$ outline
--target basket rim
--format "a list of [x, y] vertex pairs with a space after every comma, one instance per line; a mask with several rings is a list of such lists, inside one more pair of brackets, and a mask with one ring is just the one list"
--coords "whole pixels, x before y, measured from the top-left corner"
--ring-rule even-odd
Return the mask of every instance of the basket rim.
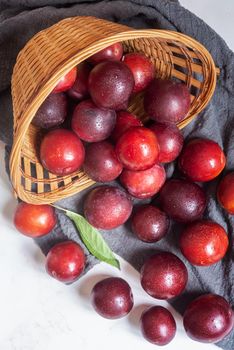
[[[210, 88], [209, 92], [200, 105], [197, 112], [186, 118], [177, 126], [181, 128], [187, 125], [198, 113], [205, 108], [214, 92], [216, 85], [216, 67], [212, 57], [208, 50], [199, 42], [185, 34], [169, 30], [153, 29], [136, 29], [113, 22], [113, 26], [115, 23], [118, 27], [127, 29], [123, 31], [98, 40], [90, 44], [86, 47], [78, 51], [70, 57], [68, 57], [62, 65], [60, 64], [58, 68], [48, 79], [45, 83], [37, 89], [20, 117], [20, 124], [17, 129], [17, 132], [14, 136], [14, 140], [10, 157], [10, 174], [15, 192], [18, 174], [18, 164], [20, 164], [23, 141], [33, 118], [38, 109], [51, 92], [56, 85], [60, 78], [70, 71], [74, 67], [92, 55], [114, 43], [133, 39], [148, 38], [156, 38], [168, 40], [182, 41], [187, 46], [192, 46], [196, 48], [203, 57], [206, 63], [211, 67], [210, 72]], [[97, 20], [98, 18], [90, 16], [77, 16], [64, 19], [49, 27], [39, 32], [29, 40], [29, 41], [19, 53], [14, 67], [11, 82], [11, 92], [13, 92], [14, 78], [14, 74], [17, 67], [17, 63], [19, 58], [23, 53], [29, 43], [42, 33], [53, 27], [59, 26], [65, 22], [70, 21], [75, 21], [80, 17], [93, 20]], [[13, 99], [13, 108], [14, 106], [14, 97]], [[29, 195], [33, 196], [33, 192]], [[34, 195], [38, 197], [38, 194]], [[110, 22], [105, 20], [103, 21]]]

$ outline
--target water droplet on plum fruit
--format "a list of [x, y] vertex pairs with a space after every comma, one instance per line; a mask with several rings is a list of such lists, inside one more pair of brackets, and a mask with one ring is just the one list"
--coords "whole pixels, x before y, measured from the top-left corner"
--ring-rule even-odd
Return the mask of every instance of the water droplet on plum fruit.
[[121, 318], [127, 315], [131, 310], [133, 306], [133, 297], [131, 289], [129, 285], [126, 281], [121, 278], [115, 277], [111, 277], [100, 281], [93, 287], [91, 295], [92, 304], [94, 308], [98, 314], [105, 318], [112, 319], [116, 319]]
[[189, 111], [191, 102], [190, 97], [189, 91], [187, 87], [184, 83], [171, 80], [163, 80], [157, 78], [152, 81], [149, 85], [146, 91], [144, 99], [144, 107], [146, 112], [150, 118], [158, 122], [165, 123], [177, 123], [181, 121], [185, 118]]

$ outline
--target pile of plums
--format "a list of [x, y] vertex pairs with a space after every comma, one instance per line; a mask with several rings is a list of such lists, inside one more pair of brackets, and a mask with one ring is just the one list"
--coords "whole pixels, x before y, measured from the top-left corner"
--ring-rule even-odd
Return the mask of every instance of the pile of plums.
[[[186, 85], [180, 82], [155, 78], [155, 69], [149, 58], [141, 53], [132, 53], [124, 54], [122, 44], [116, 43], [94, 55], [73, 69], [62, 78], [35, 115], [33, 122], [35, 126], [49, 130], [43, 138], [40, 149], [40, 159], [45, 169], [59, 176], [71, 174], [82, 167], [92, 180], [106, 184], [95, 186], [89, 193], [84, 202], [84, 214], [88, 222], [98, 229], [111, 230], [123, 224], [130, 218], [132, 231], [136, 238], [148, 243], [155, 243], [164, 238], [169, 228], [170, 219], [185, 225], [178, 241], [181, 252], [191, 265], [208, 266], [216, 263], [223, 258], [228, 248], [228, 236], [224, 228], [214, 221], [201, 219], [207, 204], [207, 199], [204, 189], [197, 183], [211, 181], [221, 173], [225, 166], [226, 161], [224, 153], [218, 144], [212, 140], [201, 138], [189, 140], [183, 147], [183, 137], [176, 124], [185, 118], [190, 108], [190, 94]], [[233, 327], [233, 315], [231, 307], [223, 297], [211, 293], [201, 296], [188, 305], [184, 315], [184, 327], [187, 333], [192, 339], [203, 342], [217, 342], [227, 335]], [[141, 286], [153, 298], [167, 300], [178, 296], [184, 291], [188, 278], [188, 271], [183, 261], [171, 252], [161, 251], [150, 257], [143, 265], [141, 271]], [[92, 290], [92, 303], [94, 308], [101, 316], [112, 319], [123, 317], [129, 313], [133, 306], [133, 297], [130, 286], [122, 278], [110, 277], [97, 283]], [[53, 277], [65, 283], [70, 283], [76, 280], [85, 268], [85, 254], [80, 245], [69, 240], [52, 246], [46, 258], [46, 270]], [[28, 237], [38, 237], [48, 234], [56, 224], [54, 208], [48, 205], [32, 205], [21, 202], [18, 206], [15, 215], [14, 222], [17, 229]], [[140, 323], [142, 334], [149, 341], [158, 345], [165, 345], [173, 339], [176, 331], [176, 323], [171, 313], [162, 306], [153, 306], [143, 312]], [[218, 201], [228, 213], [234, 214], [234, 173], [230, 173], [221, 180], [217, 192]], [[135, 115], [127, 111], [130, 98], [138, 93], [144, 94], [144, 107], [150, 121], [145, 127]], [[173, 162], [177, 157], [181, 177], [167, 180], [163, 164]], [[151, 198], [159, 193], [159, 206], [155, 205], [153, 200], [150, 204], [142, 204], [133, 209], [132, 196], [141, 199]], [[118, 178], [125, 190], [119, 186], [106, 183]], [[67, 116], [72, 109], [71, 121]]]

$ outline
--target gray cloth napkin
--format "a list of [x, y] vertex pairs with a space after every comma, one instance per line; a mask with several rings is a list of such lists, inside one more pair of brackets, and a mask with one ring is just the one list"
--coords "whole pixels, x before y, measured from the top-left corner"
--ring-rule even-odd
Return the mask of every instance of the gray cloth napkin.
[[[186, 290], [181, 297], [171, 301], [172, 305], [182, 313], [189, 300], [200, 294], [210, 292], [222, 295], [234, 306], [233, 234], [234, 218], [223, 211], [216, 202], [216, 187], [219, 180], [226, 172], [234, 169], [234, 102], [233, 96], [234, 70], [234, 55], [222, 38], [215, 33], [208, 25], [180, 5], [178, 1], [160, 0], [134, 0], [98, 1], [86, 0], [78, 1], [72, 0], [0, 0], [0, 116], [1, 120], [0, 137], [7, 145], [8, 154], [12, 141], [12, 130], [13, 122], [10, 89], [10, 80], [17, 53], [34, 34], [66, 17], [90, 15], [129, 25], [136, 28], [159, 28], [173, 30], [187, 34], [199, 41], [209, 50], [216, 64], [221, 70], [214, 96], [206, 109], [191, 123], [182, 132], [187, 139], [194, 137], [208, 137], [219, 143], [227, 156], [227, 164], [225, 172], [217, 179], [204, 185], [208, 198], [208, 206], [205, 213], [205, 217], [218, 222], [228, 231], [230, 246], [226, 257], [220, 262], [210, 267], [193, 267], [183, 258], [178, 249], [177, 238], [182, 226], [172, 223], [169, 234], [160, 242], [153, 244], [148, 244], [141, 242], [134, 237], [129, 227], [129, 223], [112, 231], [102, 231], [103, 235], [113, 250], [139, 270], [146, 258], [158, 250], [168, 250], [179, 256], [185, 263], [189, 271], [189, 280]], [[58, 224], [52, 233], [45, 237], [35, 240], [45, 254], [55, 243], [70, 238], [82, 244], [71, 221], [58, 211]], [[83, 199], [90, 189], [58, 203], [63, 207], [82, 213], [83, 205]], [[223, 349], [234, 350], [234, 331], [229, 337], [218, 344]], [[86, 250], [88, 265], [87, 263], [86, 271], [98, 262]], [[166, 168], [168, 176], [178, 176], [175, 163]]]

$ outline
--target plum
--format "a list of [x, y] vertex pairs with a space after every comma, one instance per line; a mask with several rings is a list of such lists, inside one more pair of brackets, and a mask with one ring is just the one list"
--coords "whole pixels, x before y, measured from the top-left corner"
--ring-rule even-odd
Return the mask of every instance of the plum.
[[91, 66], [86, 62], [81, 62], [77, 67], [77, 76], [75, 81], [73, 85], [67, 92], [68, 96], [75, 100], [82, 100], [88, 97], [89, 93], [88, 88], [88, 80], [89, 74], [91, 70]]
[[185, 288], [187, 283], [188, 278], [188, 274], [187, 269], [184, 263], [175, 255], [171, 253], [167, 252], [158, 252], [149, 258], [144, 264], [141, 270], [141, 284], [144, 290], [150, 295], [155, 298], [160, 299], [169, 299], [177, 296], [181, 294]]
[[111, 139], [115, 142], [117, 142], [120, 137], [130, 128], [136, 126], [143, 126], [142, 122], [134, 115], [125, 110], [121, 110], [116, 113], [117, 117], [116, 120], [116, 124], [113, 131], [111, 135]]
[[202, 188], [198, 185], [189, 181], [180, 179], [169, 179], [162, 188], [160, 192], [160, 203], [162, 208], [173, 220], [184, 223], [194, 221], [200, 218], [204, 212], [206, 207], [207, 202], [205, 193]]
[[215, 343], [220, 341], [230, 333], [233, 328], [233, 312], [231, 307], [227, 301], [222, 297], [218, 295], [212, 294], [206, 294], [197, 298], [190, 303], [187, 308], [184, 314], [183, 321], [184, 327], [186, 332], [188, 336], [194, 340], [201, 342], [210, 343]]
[[224, 177], [221, 181], [218, 186], [217, 193], [218, 200], [220, 204], [228, 213], [233, 215], [234, 213], [234, 172], [232, 172], [224, 176]]
[[180, 239], [180, 248], [183, 254], [191, 264], [201, 266], [208, 266], [217, 262], [223, 258], [227, 250], [228, 246], [228, 237], [226, 231], [218, 223], [206, 220], [202, 220], [191, 224], [185, 228], [181, 234]]
[[132, 210], [132, 203], [130, 199], [125, 191], [117, 187], [113, 186], [103, 185], [95, 188], [90, 191], [85, 201], [84, 208], [84, 213], [86, 218], [90, 224], [97, 228], [102, 229], [110, 230], [115, 228], [121, 225], [126, 222], [131, 214]]
[[157, 78], [152, 81], [149, 85], [146, 91], [144, 99], [144, 107], [146, 112], [150, 118], [158, 122], [167, 123], [177, 123], [181, 121], [185, 118], [189, 111], [191, 102], [190, 99], [190, 95], [189, 91], [187, 87], [184, 83], [171, 80], [163, 80]]
[[139, 171], [135, 171], [124, 169], [120, 177], [121, 184], [123, 185], [132, 196], [142, 199], [149, 198], [153, 196], [160, 190], [164, 183], [166, 179], [166, 174], [164, 168], [159, 164], [154, 164], [151, 168], [144, 170]]
[[46, 129], [54, 127], [59, 125], [63, 123], [67, 115], [68, 106], [67, 99], [66, 95], [63, 93], [58, 93], [56, 94], [50, 94], [45, 100], [39, 108], [34, 117], [32, 121], [32, 124], [38, 127]]
[[95, 143], [89, 144], [86, 148], [86, 155], [84, 164], [83, 168], [90, 178], [98, 182], [106, 182], [111, 181], [115, 179], [119, 176], [123, 169], [122, 165], [118, 159], [114, 148], [112, 144], [106, 141], [103, 141]]
[[115, 61], [107, 61], [100, 63], [94, 67], [89, 76], [89, 91], [92, 99], [97, 106], [116, 110], [123, 109], [123, 103], [125, 107], [125, 105], [128, 101], [131, 94], [133, 90], [134, 84], [134, 79], [132, 74], [130, 70], [123, 62]]
[[159, 157], [158, 161], [161, 163], [168, 163], [174, 161], [179, 155], [182, 149], [183, 145], [183, 137], [180, 131], [177, 126], [173, 124], [157, 123], [155, 122], [150, 128], [155, 134], [157, 138], [160, 150]]
[[147, 309], [142, 313], [140, 321], [140, 325], [141, 331], [145, 339], [150, 342], [156, 345], [161, 346], [165, 345], [171, 342], [175, 335], [176, 331], [176, 324], [175, 320], [170, 311], [165, 308], [161, 306], [154, 306]]
[[116, 319], [121, 318], [127, 315], [131, 311], [134, 302], [132, 292], [130, 287], [128, 283], [124, 279], [116, 277], [110, 277], [100, 281], [94, 286], [92, 290], [91, 295], [92, 304], [96, 312], [100, 315], [105, 318], [112, 319]]
[[67, 241], [58, 243], [52, 247], [46, 257], [46, 270], [49, 275], [54, 278], [60, 281], [65, 283], [69, 283], [73, 282], [80, 276], [84, 269], [86, 260], [85, 255], [83, 250], [79, 244], [73, 241]]
[[77, 67], [74, 67], [66, 74], [61, 78], [55, 87], [52, 92], [55, 93], [63, 92], [68, 90], [72, 87], [75, 82], [77, 74]]
[[90, 57], [89, 57], [88, 61], [93, 64], [95, 65], [104, 61], [120, 61], [122, 57], [123, 53], [123, 48], [122, 43], [118, 42], [119, 43], [115, 43], [103, 49]]
[[82, 165], [84, 161], [85, 155], [85, 150], [83, 145], [81, 141], [75, 133], [71, 131], [64, 129], [55, 129], [46, 134], [43, 139], [40, 148], [40, 157], [43, 167], [55, 175], [62, 176], [70, 174], [78, 170]]
[[154, 206], [150, 205], [142, 205], [137, 208], [136, 212], [132, 215], [131, 222], [132, 231], [134, 232], [139, 239], [145, 242], [150, 243], [156, 242], [162, 239], [166, 234], [168, 230], [169, 226], [169, 220], [166, 214], [158, 208]]
[[95, 105], [91, 100], [86, 100], [79, 103], [75, 109], [73, 113], [72, 120], [72, 128], [75, 133], [83, 140], [87, 142], [95, 142], [102, 141], [108, 138], [114, 128], [116, 120], [116, 114], [114, 110], [100, 108]]
[[212, 140], [206, 139], [197, 138], [188, 142], [183, 149], [179, 158], [179, 165], [180, 169], [186, 177], [193, 181], [198, 182], [204, 182], [209, 181], [213, 179], [219, 175], [224, 168], [226, 163], [226, 159], [224, 154], [221, 148], [217, 143]]
[[36, 205], [20, 202], [17, 207], [14, 216], [14, 224], [18, 231], [25, 235], [29, 237], [33, 237], [33, 238], [42, 236], [48, 234], [55, 226], [57, 221], [54, 208], [49, 205]]
[[128, 66], [132, 73], [134, 78], [134, 83], [135, 81], [133, 92], [136, 93], [144, 90], [149, 84], [153, 79], [155, 75], [155, 69], [153, 64], [148, 57], [141, 53], [133, 52], [135, 53], [129, 53], [123, 56], [123, 62]]
[[153, 166], [157, 162], [159, 153], [159, 146], [156, 137], [152, 131], [144, 127], [133, 127], [128, 130], [121, 136], [116, 145], [116, 149], [117, 155], [120, 160], [126, 169], [135, 171], [140, 170], [145, 170]]

